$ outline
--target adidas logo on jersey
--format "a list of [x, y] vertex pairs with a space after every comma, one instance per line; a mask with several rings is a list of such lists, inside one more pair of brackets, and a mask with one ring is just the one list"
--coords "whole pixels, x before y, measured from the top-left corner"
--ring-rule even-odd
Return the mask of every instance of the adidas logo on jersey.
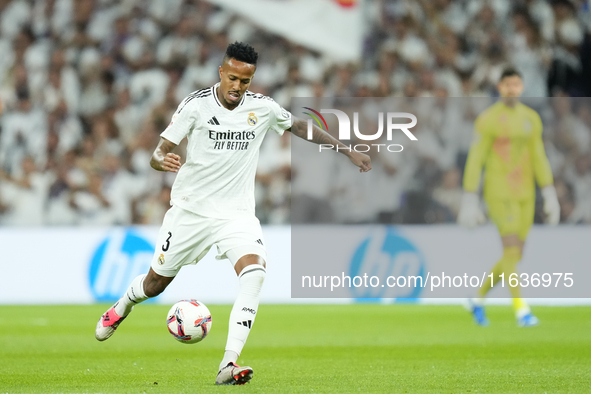
[[220, 124], [216, 117], [214, 116], [206, 123], [213, 125], [220, 125]]
[[261, 239], [257, 239], [256, 242], [261, 245], [263, 245], [263, 243]]
[[249, 328], [250, 329], [252, 325], [252, 320], [246, 320], [248, 321], [237, 322], [238, 325], [241, 325]]

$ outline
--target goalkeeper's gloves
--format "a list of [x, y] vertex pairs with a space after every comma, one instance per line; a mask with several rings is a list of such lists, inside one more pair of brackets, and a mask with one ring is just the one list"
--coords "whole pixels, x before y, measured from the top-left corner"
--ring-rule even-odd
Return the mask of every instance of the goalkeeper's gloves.
[[486, 223], [486, 218], [480, 207], [479, 202], [479, 197], [476, 193], [470, 192], [464, 192], [461, 202], [460, 210], [458, 216], [458, 223], [463, 226], [470, 228], [474, 228], [478, 225]]
[[557, 225], [560, 220], [560, 207], [557, 196], [555, 187], [551, 185], [542, 188], [541, 193], [543, 197], [544, 204], [543, 205], [543, 210], [546, 215], [546, 222], [551, 225]]

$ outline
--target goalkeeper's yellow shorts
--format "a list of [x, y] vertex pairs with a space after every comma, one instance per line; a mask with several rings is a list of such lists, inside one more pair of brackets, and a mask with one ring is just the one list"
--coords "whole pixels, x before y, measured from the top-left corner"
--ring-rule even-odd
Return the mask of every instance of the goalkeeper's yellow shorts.
[[497, 227], [501, 236], [517, 234], [523, 242], [526, 238], [534, 221], [535, 203], [535, 199], [519, 200], [506, 200], [494, 199], [487, 202], [489, 217]]

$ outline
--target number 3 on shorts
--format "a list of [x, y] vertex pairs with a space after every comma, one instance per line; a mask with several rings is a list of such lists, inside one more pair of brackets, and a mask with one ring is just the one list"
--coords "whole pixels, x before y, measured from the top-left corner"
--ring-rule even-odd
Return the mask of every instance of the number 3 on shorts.
[[167, 251], [168, 251], [170, 244], [170, 240], [172, 236], [172, 233], [170, 232], [168, 232], [168, 239], [167, 237], [166, 242], [162, 247], [162, 251], [166, 252]]

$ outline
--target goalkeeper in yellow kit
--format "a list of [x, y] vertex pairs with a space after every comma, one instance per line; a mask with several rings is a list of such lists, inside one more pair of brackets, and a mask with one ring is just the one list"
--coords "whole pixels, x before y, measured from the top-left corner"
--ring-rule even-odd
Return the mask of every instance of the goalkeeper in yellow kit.
[[[469, 301], [469, 307], [477, 324], [485, 326], [489, 324], [484, 312], [483, 299], [491, 288], [499, 282], [501, 273], [508, 282], [510, 274], [516, 273], [517, 263], [521, 260], [524, 242], [533, 223], [535, 204], [535, 181], [541, 189], [547, 222], [556, 225], [559, 221], [560, 209], [553, 184], [553, 178], [550, 166], [546, 156], [542, 139], [542, 123], [540, 117], [534, 110], [519, 102], [519, 97], [523, 91], [523, 82], [520, 74], [513, 67], [504, 70], [497, 86], [501, 99], [478, 116], [475, 122], [474, 140], [471, 146], [466, 164], [463, 183], [464, 193], [458, 218], [459, 223], [470, 228], [485, 222], [485, 217], [479, 206], [478, 190], [484, 165], [484, 178], [483, 195], [488, 207], [489, 216], [498, 228], [503, 243], [503, 255], [492, 270], [494, 285], [488, 279], [478, 291], [478, 297]], [[539, 321], [531, 312], [528, 306], [520, 296], [520, 288], [509, 286], [518, 325], [524, 327], [538, 325]]]

